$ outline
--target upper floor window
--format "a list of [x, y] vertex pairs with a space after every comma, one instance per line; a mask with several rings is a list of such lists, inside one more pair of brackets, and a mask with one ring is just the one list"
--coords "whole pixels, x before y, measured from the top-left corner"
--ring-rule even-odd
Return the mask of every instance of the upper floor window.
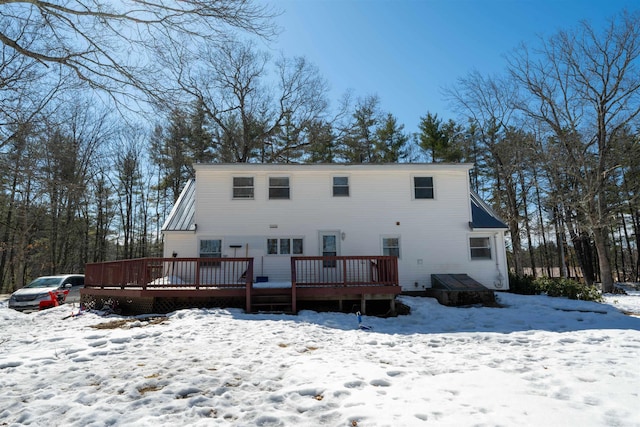
[[333, 177], [333, 197], [345, 197], [349, 196], [349, 177]]
[[233, 199], [254, 199], [254, 177], [233, 177]]
[[433, 177], [414, 177], [414, 199], [434, 199], [434, 194]]
[[288, 177], [269, 177], [269, 199], [290, 199], [290, 186]]
[[470, 237], [470, 254], [472, 260], [491, 260], [491, 252], [490, 237]]

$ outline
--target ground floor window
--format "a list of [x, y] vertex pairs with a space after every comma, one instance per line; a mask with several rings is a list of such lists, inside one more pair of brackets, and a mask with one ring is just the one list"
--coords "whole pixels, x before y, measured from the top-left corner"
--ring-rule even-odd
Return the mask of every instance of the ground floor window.
[[301, 255], [304, 253], [303, 248], [303, 238], [267, 238], [267, 254], [272, 255]]
[[470, 254], [472, 260], [491, 260], [491, 252], [490, 237], [470, 237]]
[[[211, 239], [209, 240], [200, 240], [200, 245], [199, 256], [202, 258], [222, 258], [222, 239]], [[220, 266], [220, 262], [212, 262], [202, 266], [218, 267]]]
[[394, 256], [400, 258], [400, 237], [382, 237], [382, 252], [384, 256]]

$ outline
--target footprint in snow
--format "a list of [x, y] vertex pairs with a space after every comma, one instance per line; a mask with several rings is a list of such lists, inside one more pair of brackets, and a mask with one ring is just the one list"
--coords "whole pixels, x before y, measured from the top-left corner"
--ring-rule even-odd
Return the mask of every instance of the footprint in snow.
[[352, 381], [344, 384], [344, 388], [345, 387], [349, 389], [361, 389], [365, 387], [366, 383], [362, 381]]
[[370, 384], [375, 387], [387, 387], [391, 386], [391, 383], [383, 379], [382, 379], [371, 380]]

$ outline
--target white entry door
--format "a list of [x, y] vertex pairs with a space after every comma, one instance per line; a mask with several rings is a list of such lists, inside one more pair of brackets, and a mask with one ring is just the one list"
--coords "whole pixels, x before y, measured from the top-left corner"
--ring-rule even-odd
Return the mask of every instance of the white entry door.
[[[336, 256], [340, 256], [340, 238], [339, 240], [340, 232], [338, 231], [321, 231], [319, 234], [320, 251], [320, 255], [324, 257]], [[322, 263], [324, 268], [336, 268], [336, 260], [326, 260]]]

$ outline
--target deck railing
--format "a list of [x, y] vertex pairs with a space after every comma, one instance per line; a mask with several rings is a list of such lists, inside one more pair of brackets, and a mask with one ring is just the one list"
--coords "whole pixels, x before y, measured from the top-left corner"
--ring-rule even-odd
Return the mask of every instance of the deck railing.
[[[253, 258], [143, 258], [137, 259], [86, 264], [85, 272], [85, 287], [90, 288], [150, 289], [211, 288], [240, 288], [253, 283]], [[291, 257], [291, 281], [294, 286], [302, 287], [399, 286], [397, 258], [392, 256], [345, 256], [319, 257]]]
[[85, 288], [96, 288], [145, 289], [217, 288], [240, 288], [251, 285], [253, 281], [253, 258], [142, 258], [136, 259], [87, 264], [85, 271]]
[[316, 257], [291, 257], [291, 277], [293, 286], [302, 287], [370, 286], [399, 286], [397, 258], [393, 256], [343, 256], [325, 257], [320, 256]]

